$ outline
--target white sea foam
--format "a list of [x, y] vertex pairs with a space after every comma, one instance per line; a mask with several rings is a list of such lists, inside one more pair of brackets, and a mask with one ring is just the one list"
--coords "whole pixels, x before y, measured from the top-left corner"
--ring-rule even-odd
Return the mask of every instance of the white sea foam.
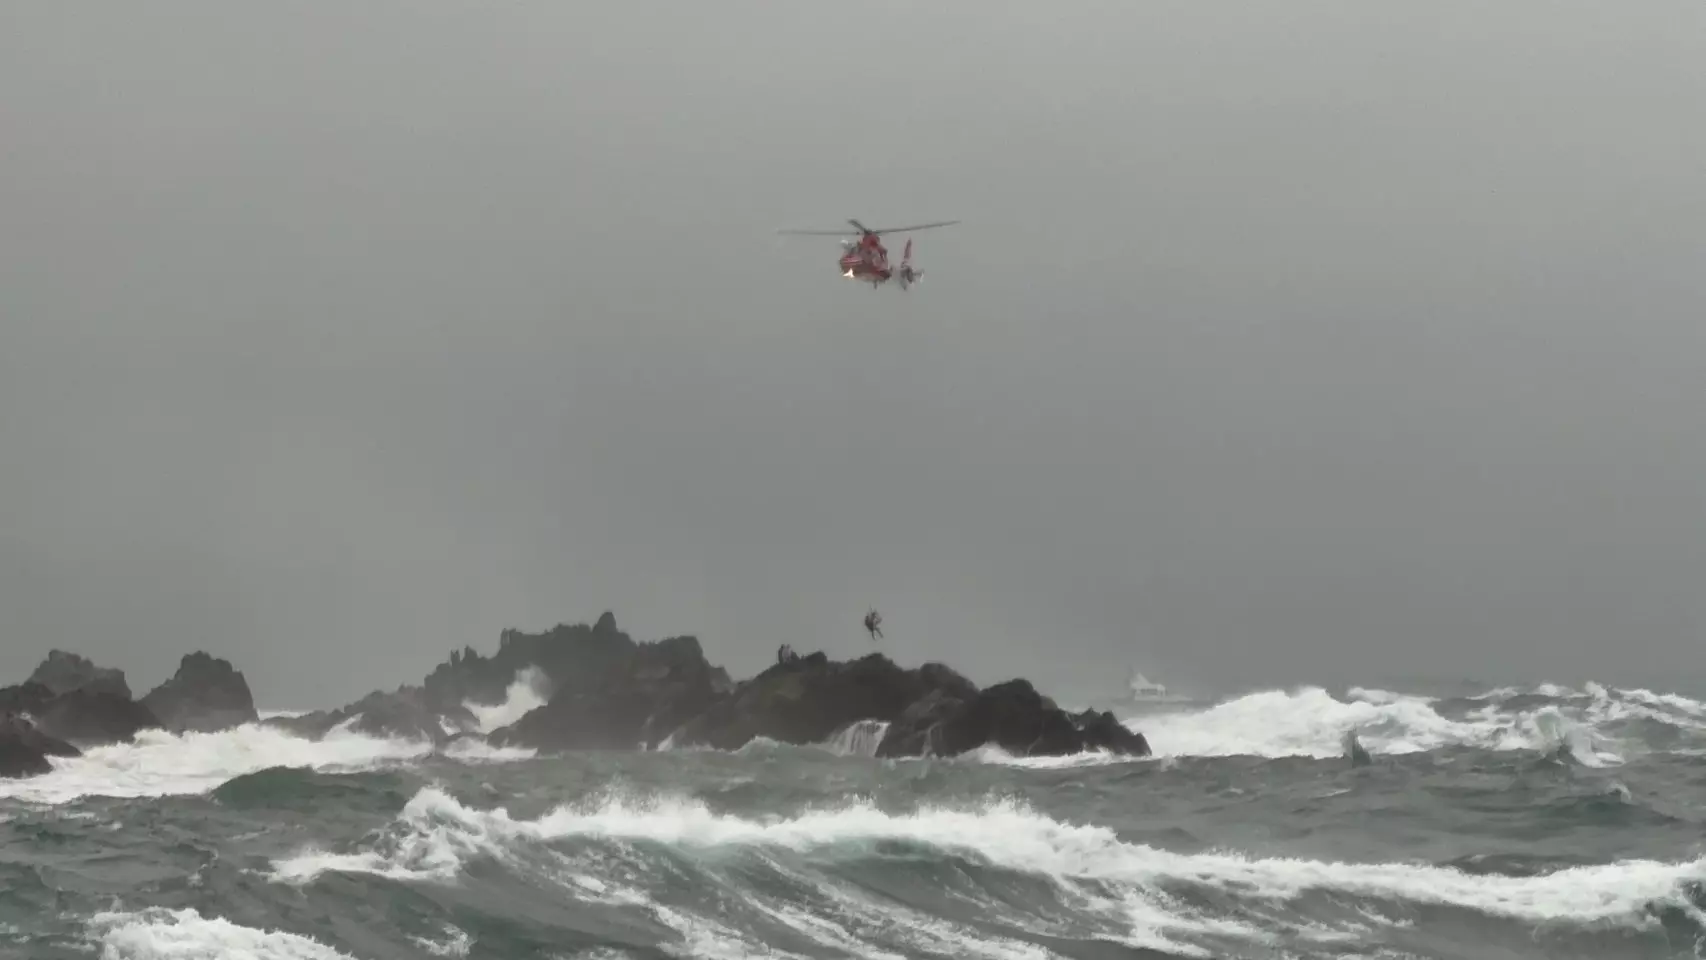
[[464, 931], [452, 925], [447, 925], [444, 929], [444, 939], [438, 940], [422, 937], [410, 937], [418, 946], [432, 956], [445, 957], [466, 957], [473, 943], [471, 936]]
[[[1318, 686], [1254, 692], [1202, 709], [1150, 714], [1126, 723], [1145, 734], [1156, 757], [1207, 757], [1241, 755], [1273, 758], [1291, 756], [1328, 758], [1342, 755], [1344, 734], [1354, 732], [1370, 754], [1408, 754], [1454, 746], [1498, 750], [1550, 751], [1563, 747], [1579, 761], [1593, 766], [1619, 762], [1627, 750], [1642, 748], [1623, 739], [1617, 727], [1641, 719], [1669, 725], [1691, 734], [1706, 736], [1706, 705], [1674, 694], [1659, 695], [1646, 690], [1613, 690], [1591, 683], [1580, 691], [1548, 684], [1527, 692], [1507, 687], [1472, 699], [1483, 705], [1454, 718], [1438, 712], [1439, 698], [1353, 687], [1340, 700]], [[1524, 709], [1507, 709], [1503, 704], [1523, 692], [1562, 701]]]
[[[1676, 728], [1693, 741], [1668, 748], [1680, 753], [1706, 753], [1706, 704], [1680, 695], [1588, 684], [1579, 689], [1544, 683], [1532, 689], [1508, 687], [1461, 699], [1451, 716], [1440, 713], [1441, 699], [1382, 689], [1351, 687], [1340, 698], [1317, 686], [1253, 692], [1204, 707], [1145, 713], [1122, 721], [1148, 739], [1154, 759], [1231, 756], [1336, 758], [1344, 755], [1346, 734], [1353, 734], [1370, 755], [1402, 755], [1455, 747], [1548, 753], [1561, 750], [1588, 767], [1618, 764], [1646, 746], [1624, 729], [1633, 722], [1646, 721]], [[1093, 751], [1062, 757], [1022, 757], [990, 744], [965, 753], [960, 760], [1032, 769], [1053, 769], [1138, 762], [1143, 758]], [[887, 726], [876, 720], [863, 720], [842, 728], [821, 746], [842, 755], [872, 756]], [[771, 751], [784, 745], [760, 736], [735, 752]], [[1513, 708], [1505, 704], [1518, 695], [1542, 696], [1557, 702]], [[682, 749], [667, 740], [659, 749]]]
[[[714, 813], [697, 800], [664, 796], [635, 798], [610, 795], [582, 805], [557, 807], [534, 820], [512, 818], [505, 809], [473, 810], [435, 787], [419, 791], [400, 814], [391, 836], [378, 847], [342, 854], [310, 849], [274, 862], [273, 881], [303, 884], [328, 871], [376, 874], [398, 880], [453, 882], [469, 859], [483, 855], [516, 864], [551, 840], [596, 838], [688, 848], [765, 848], [805, 853], [870, 849], [874, 843], [909, 843], [1006, 869], [1049, 877], [1066, 893], [1124, 924], [1123, 938], [1136, 945], [1183, 947], [1180, 937], [1269, 937], [1275, 917], [1210, 915], [1184, 905], [1174, 894], [1182, 888], [1206, 889], [1213, 896], [1267, 901], [1276, 906], [1312, 891], [1387, 901], [1444, 905], [1532, 924], [1649, 924], [1648, 905], [1661, 902], [1706, 920], [1682, 893], [1682, 884], [1706, 880], [1706, 861], [1668, 862], [1631, 860], [1523, 877], [1471, 874], [1444, 867], [1396, 863], [1359, 863], [1248, 857], [1233, 853], [1181, 854], [1121, 841], [1109, 828], [1060, 822], [1012, 800], [991, 800], [970, 808], [927, 806], [899, 815], [862, 803], [763, 820]], [[1357, 931], [1288, 919], [1290, 936], [1325, 942]]]
[[464, 704], [476, 717], [478, 733], [488, 734], [500, 728], [514, 723], [531, 711], [545, 704], [548, 698], [549, 680], [537, 666], [530, 666], [518, 671], [514, 679], [507, 688], [504, 701], [497, 704], [480, 704], [469, 701]]
[[533, 748], [507, 746], [503, 747], [494, 746], [482, 740], [473, 738], [463, 738], [452, 742], [441, 750], [441, 756], [467, 763], [494, 763], [511, 762], [535, 758], [538, 752]]
[[84, 796], [129, 797], [195, 794], [209, 790], [234, 777], [276, 766], [308, 767], [325, 772], [354, 772], [421, 758], [433, 752], [431, 743], [379, 738], [351, 731], [348, 722], [332, 730], [320, 741], [305, 739], [268, 726], [249, 724], [221, 732], [176, 735], [159, 730], [140, 731], [133, 742], [91, 748], [78, 757], [50, 758], [55, 769], [41, 776], [0, 782], [0, 797], [43, 803], [65, 803]]
[[[1117, 754], [1104, 750], [1095, 750], [1059, 756], [1022, 756], [1013, 754], [998, 745], [986, 744], [955, 758], [959, 761], [989, 764], [1036, 770], [1065, 769], [1112, 764], [1140, 762], [1145, 758]], [[1134, 728], [1141, 729], [1140, 725], [1132, 724]]]
[[91, 938], [100, 943], [102, 960], [228, 960], [235, 957], [245, 960], [350, 960], [354, 958], [312, 939], [291, 933], [254, 929], [217, 917], [204, 917], [194, 909], [171, 910], [151, 908], [135, 912], [106, 912], [93, 916], [87, 924]]
[[283, 719], [294, 718], [304, 716], [314, 711], [302, 709], [258, 709], [257, 714], [261, 720]]
[[832, 752], [842, 756], [874, 757], [890, 725], [885, 721], [866, 719], [851, 723], [839, 730], [828, 739], [824, 746]]

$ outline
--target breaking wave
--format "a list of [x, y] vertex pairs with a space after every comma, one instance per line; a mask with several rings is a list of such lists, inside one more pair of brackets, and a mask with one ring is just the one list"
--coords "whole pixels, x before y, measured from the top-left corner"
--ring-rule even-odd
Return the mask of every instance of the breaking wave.
[[[1353, 734], [1371, 756], [1391, 756], [1458, 748], [1558, 754], [1586, 766], [1613, 766], [1646, 752], [1706, 755], [1706, 704], [1683, 696], [1589, 685], [1577, 690], [1547, 684], [1530, 689], [1503, 688], [1470, 697], [1437, 698], [1353, 686], [1337, 697], [1320, 687], [1254, 692], [1200, 709], [1148, 714], [1125, 722], [1146, 735], [1156, 759], [1197, 757], [1328, 758], [1344, 756], [1347, 735]], [[221, 732], [176, 735], [156, 730], [140, 732], [134, 742], [96, 747], [75, 758], [53, 758], [53, 772], [24, 780], [0, 781], [0, 797], [54, 804], [89, 796], [136, 797], [203, 793], [234, 777], [280, 765], [333, 773], [406, 766], [436, 755], [466, 763], [504, 763], [534, 758], [531, 748], [494, 747], [476, 737], [458, 739], [437, 752], [429, 742], [377, 737], [355, 732], [347, 722], [315, 741], [260, 723]], [[1066, 757], [1016, 757], [992, 745], [968, 753], [961, 761], [1043, 770], [1135, 761], [1098, 752]], [[541, 702], [540, 679], [522, 673], [511, 683], [505, 703], [477, 707], [482, 731], [503, 726]], [[868, 719], [847, 725], [814, 749], [852, 758], [873, 758], [888, 724]], [[791, 748], [761, 736], [735, 752], [745, 754]]]
[[1470, 697], [1429, 697], [1353, 686], [1339, 698], [1320, 687], [1254, 692], [1200, 710], [1154, 713], [1125, 721], [1145, 734], [1156, 757], [1333, 757], [1343, 755], [1345, 734], [1354, 733], [1370, 754], [1400, 755], [1454, 748], [1508, 751], [1567, 752], [1575, 761], [1592, 766], [1621, 763], [1634, 754], [1653, 750], [1706, 751], [1706, 704], [1674, 694], [1614, 689], [1591, 683], [1579, 690], [1547, 684], [1527, 691], [1507, 687]]
[[480, 704], [470, 701], [463, 704], [475, 715], [478, 733], [487, 734], [514, 723], [529, 712], [545, 704], [549, 694], [549, 682], [542, 670], [535, 666], [530, 666], [517, 672], [516, 676], [506, 690], [505, 700], [497, 704]]
[[[445, 746], [360, 734], [347, 723], [314, 741], [260, 723], [212, 734], [141, 733], [135, 742], [93, 749], [39, 777], [0, 783], [0, 948], [84, 951], [119, 960], [251, 957], [257, 960], [387, 960], [404, 957], [897, 957], [1102, 958], [1144, 948], [1169, 956], [1682, 956], [1706, 936], [1706, 846], [1700, 843], [1698, 759], [1706, 750], [1706, 704], [1680, 695], [1592, 686], [1496, 689], [1468, 696], [1432, 697], [1372, 688], [1268, 690], [1128, 720], [1151, 740], [1155, 758], [1016, 757], [988, 745], [956, 760], [877, 759], [886, 724], [853, 722], [812, 746], [757, 739], [739, 750], [585, 754], [531, 764], [532, 752], [463, 737]], [[1342, 758], [1352, 737], [1376, 759], [1372, 770], [1297, 761]], [[521, 676], [481, 726], [540, 691]]]
[[90, 748], [79, 757], [49, 758], [55, 769], [38, 777], [0, 782], [0, 797], [58, 805], [89, 796], [126, 798], [202, 794], [235, 777], [273, 767], [302, 767], [329, 773], [365, 771], [421, 759], [434, 753], [430, 742], [380, 738], [351, 731], [351, 720], [328, 732], [322, 740], [310, 740], [261, 724], [248, 724], [222, 732], [174, 734], [159, 730], [141, 730], [133, 741]]
[[[1368, 754], [1394, 756], [1453, 749], [1531, 752], [1567, 756], [1572, 762], [1591, 767], [1615, 766], [1638, 754], [1652, 751], [1706, 755], [1706, 704], [1677, 694], [1660, 694], [1641, 689], [1614, 689], [1591, 683], [1578, 690], [1546, 683], [1531, 689], [1508, 687], [1464, 697], [1435, 697], [1353, 686], [1337, 696], [1320, 686], [1252, 692], [1206, 706], [1123, 716], [1122, 723], [1146, 736], [1153, 752], [1151, 760], [1228, 757], [1328, 759], [1346, 755], [1347, 736], [1353, 735]], [[987, 745], [964, 754], [958, 761], [1045, 770], [1145, 761], [1098, 751], [1063, 757], [1018, 757], [996, 745]], [[818, 747], [843, 756], [873, 757], [888, 724], [864, 719], [839, 730]], [[735, 753], [786, 749], [788, 745], [759, 736]], [[699, 751], [665, 742], [658, 749]]]
[[207, 918], [194, 909], [151, 908], [133, 912], [114, 911], [97, 914], [88, 923], [89, 936], [101, 945], [103, 958], [130, 960], [217, 960], [238, 957], [250, 960], [355, 960], [313, 939], [285, 932], [254, 929], [219, 917]]
[[[560, 887], [564, 896], [635, 908], [718, 956], [799, 939], [805, 955], [824, 950], [911, 956], [960, 941], [973, 956], [1045, 956], [1019, 930], [1165, 950], [1176, 955], [1213, 956], [1221, 949], [1349, 942], [1408, 927], [1407, 913], [1424, 906], [1563, 931], [1567, 937], [1595, 929], [1650, 930], [1666, 912], [1703, 924], [1695, 886], [1706, 880], [1706, 861], [1627, 860], [1524, 876], [1480, 875], [1449, 866], [1248, 857], [1233, 853], [1177, 853], [1126, 840], [1103, 826], [1062, 822], [1013, 799], [993, 798], [961, 806], [924, 804], [899, 812], [858, 801], [786, 815], [759, 818], [717, 813], [696, 799], [666, 794], [631, 796], [611, 793], [551, 809], [534, 819], [512, 817], [504, 808], [476, 809], [435, 787], [420, 790], [379, 837], [342, 852], [308, 848], [274, 861], [268, 880], [297, 887], [331, 874], [364, 874], [409, 883], [453, 883], [483, 863]], [[724, 892], [715, 910], [695, 911], [683, 898], [683, 880]], [[924, 875], [919, 881], [900, 881], [884, 868], [910, 863]], [[937, 906], [929, 910], [897, 905], [896, 898]]]

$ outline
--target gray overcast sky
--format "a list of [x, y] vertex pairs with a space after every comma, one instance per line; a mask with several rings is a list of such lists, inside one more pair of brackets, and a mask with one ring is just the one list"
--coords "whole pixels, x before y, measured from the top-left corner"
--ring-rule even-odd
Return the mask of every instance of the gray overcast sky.
[[[849, 656], [869, 649], [858, 618], [877, 604], [899, 660], [946, 659], [985, 683], [1022, 673], [1061, 693], [1118, 683], [1129, 664], [1167, 681], [1233, 686], [1415, 675], [1673, 685], [1700, 677], [1706, 589], [1706, 4], [1678, 2], [881, 2], [876, 3], [206, 3], [7, 6], [0, 42], [0, 674], [16, 680], [53, 645], [79, 650], [151, 686], [194, 647], [234, 658], [267, 706], [325, 706], [418, 677], [451, 648], [611, 610], [639, 638], [691, 632], [738, 675], [762, 667], [780, 642]], [[833, 238], [776, 237], [778, 227], [833, 227], [851, 215], [874, 225], [960, 217], [964, 225], [916, 235], [923, 287], [872, 292], [837, 278]]]

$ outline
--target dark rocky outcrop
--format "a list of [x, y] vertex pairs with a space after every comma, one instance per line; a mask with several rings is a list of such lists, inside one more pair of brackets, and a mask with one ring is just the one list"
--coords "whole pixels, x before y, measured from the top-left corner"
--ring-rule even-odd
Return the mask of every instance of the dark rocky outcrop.
[[100, 668], [83, 656], [54, 648], [30, 676], [31, 681], [41, 684], [57, 696], [80, 689], [107, 694], [127, 700], [133, 699], [123, 671], [113, 668]]
[[976, 690], [974, 685], [944, 666], [933, 664], [928, 669], [906, 670], [879, 653], [848, 662], [833, 662], [820, 652], [776, 664], [737, 687], [680, 728], [672, 740], [676, 746], [699, 745], [732, 750], [757, 737], [795, 744], [820, 743], [845, 726], [865, 718], [892, 722], [911, 705], [942, 690], [954, 693]]
[[109, 743], [129, 741], [141, 730], [161, 727], [159, 720], [143, 704], [107, 690], [80, 688], [53, 698], [32, 714], [36, 726], [44, 733], [85, 747]]
[[122, 671], [97, 667], [84, 657], [54, 649], [25, 683], [0, 689], [0, 711], [28, 717], [34, 729], [44, 736], [84, 746], [131, 740], [139, 730], [161, 726], [157, 718], [146, 707], [132, 699]]
[[947, 666], [935, 662], [913, 670], [903, 669], [879, 653], [848, 662], [836, 662], [816, 653], [778, 663], [719, 699], [673, 734], [673, 744], [735, 749], [758, 736], [794, 744], [822, 743], [838, 730], [863, 719], [887, 722], [890, 726], [877, 750], [878, 756], [954, 755], [991, 743], [1017, 755], [1063, 755], [1098, 749], [1139, 756], [1150, 753], [1146, 741], [1110, 715], [1089, 711], [1072, 716], [1035, 691], [1028, 681], [1014, 680], [982, 690]]
[[[406, 693], [418, 715], [460, 709], [464, 702], [499, 703], [522, 670], [538, 669], [549, 701], [488, 738], [493, 744], [551, 751], [585, 749], [652, 749], [664, 744], [735, 749], [759, 737], [795, 744], [821, 743], [862, 720], [890, 725], [877, 750], [880, 756], [955, 755], [988, 743], [1019, 755], [1059, 755], [1099, 749], [1130, 755], [1149, 755], [1147, 742], [1108, 713], [1068, 714], [1022, 679], [983, 689], [940, 662], [906, 670], [879, 653], [841, 663], [816, 653], [801, 657], [784, 646], [776, 664], [750, 679], [734, 685], [725, 671], [710, 664], [693, 636], [639, 644], [618, 628], [608, 612], [592, 625], [562, 625], [539, 635], [505, 630], [496, 653], [488, 657], [468, 648], [453, 654], [427, 677], [424, 685], [366, 701], [370, 708]], [[358, 711], [359, 703], [337, 714], [346, 717]], [[458, 732], [472, 725], [453, 723]]]
[[260, 720], [244, 675], [228, 661], [197, 651], [184, 656], [175, 674], [146, 695], [141, 701], [170, 731], [182, 733], [187, 731], [208, 732], [221, 730]]
[[548, 704], [489, 737], [493, 743], [529, 745], [552, 750], [586, 748], [634, 749], [643, 743], [653, 744], [732, 685], [724, 669], [708, 664], [695, 637], [679, 637], [641, 644], [617, 628], [614, 616], [607, 611], [594, 624], [560, 625], [539, 635], [503, 630], [497, 652], [487, 657], [469, 647], [455, 652], [429, 674], [421, 685], [374, 693], [338, 710], [266, 721], [301, 735], [318, 736], [360, 714], [351, 728], [368, 734], [430, 740], [441, 746], [475, 731], [478, 725], [468, 703], [495, 705], [506, 701], [510, 687], [524, 671], [534, 671]]
[[51, 771], [52, 766], [47, 758], [51, 756], [77, 756], [80, 752], [68, 743], [44, 734], [22, 716], [14, 713], [0, 713], [0, 778], [17, 778], [37, 775]]
[[[660, 663], [671, 662], [691, 647], [692, 656], [709, 671], [714, 682], [728, 683], [726, 672], [705, 662], [696, 639], [683, 637], [642, 645], [618, 628], [613, 614], [605, 611], [594, 624], [562, 624], [537, 635], [509, 629], [500, 634], [498, 651], [487, 658], [469, 647], [453, 655], [425, 678], [424, 687], [432, 702], [447, 704], [497, 704], [505, 701], [509, 686], [521, 672], [535, 667], [543, 677], [548, 696], [564, 690], [580, 693], [596, 690], [610, 678], [623, 678], [642, 661], [654, 668]], [[665, 645], [650, 653], [641, 653], [639, 648]]]
[[1037, 692], [1029, 681], [1017, 678], [973, 693], [970, 697], [940, 696], [918, 704], [893, 724], [878, 750], [879, 756], [932, 755], [955, 755], [989, 744], [1016, 755], [1066, 755], [1092, 750], [1107, 750], [1124, 755], [1147, 756], [1151, 752], [1144, 737], [1127, 729], [1110, 713], [1088, 710], [1076, 715], [1066, 713], [1050, 699]]
[[[260, 721], [299, 735], [318, 738], [341, 726], [372, 735], [431, 741], [439, 746], [481, 733], [471, 705], [505, 703], [512, 685], [525, 676], [547, 702], [486, 738], [494, 744], [552, 751], [654, 749], [664, 744], [736, 749], [759, 737], [800, 745], [828, 743], [840, 731], [861, 730], [860, 752], [886, 757], [960, 754], [989, 743], [1018, 755], [1064, 755], [1093, 749], [1148, 756], [1148, 743], [1108, 713], [1069, 714], [1021, 678], [983, 688], [940, 662], [905, 669], [877, 652], [843, 663], [817, 653], [799, 657], [785, 644], [773, 666], [739, 684], [707, 660], [698, 640], [690, 635], [640, 643], [620, 630], [607, 612], [593, 624], [561, 625], [536, 635], [506, 629], [491, 656], [468, 648], [454, 652], [419, 683], [376, 692], [338, 709]], [[175, 675], [139, 701], [132, 700], [122, 672], [97, 667], [82, 657], [56, 649], [25, 684], [0, 689], [0, 770], [42, 771], [50, 751], [131, 738], [139, 729], [162, 726], [173, 731], [211, 731], [259, 721], [247, 681], [229, 662], [199, 651], [183, 657]]]
[[633, 644], [622, 659], [610, 662], [602, 673], [577, 671], [557, 681], [555, 692], [546, 705], [531, 711], [516, 723], [492, 733], [490, 741], [498, 745], [519, 745], [550, 750], [581, 749], [648, 749], [656, 746], [675, 728], [710, 705], [716, 697], [731, 689], [725, 673], [707, 663], [697, 638], [684, 636], [647, 643]]
[[35, 680], [29, 680], [24, 683], [0, 689], [0, 715], [15, 714], [25, 714], [34, 715], [55, 696], [52, 690]]

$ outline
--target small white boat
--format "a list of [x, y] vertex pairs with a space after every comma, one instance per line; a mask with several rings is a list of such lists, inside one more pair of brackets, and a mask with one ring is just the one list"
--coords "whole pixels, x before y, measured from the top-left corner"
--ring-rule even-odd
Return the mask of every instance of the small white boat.
[[1148, 680], [1143, 674], [1133, 669], [1128, 684], [1131, 699], [1138, 702], [1147, 701], [1166, 700], [1170, 699], [1167, 689], [1164, 685]]

